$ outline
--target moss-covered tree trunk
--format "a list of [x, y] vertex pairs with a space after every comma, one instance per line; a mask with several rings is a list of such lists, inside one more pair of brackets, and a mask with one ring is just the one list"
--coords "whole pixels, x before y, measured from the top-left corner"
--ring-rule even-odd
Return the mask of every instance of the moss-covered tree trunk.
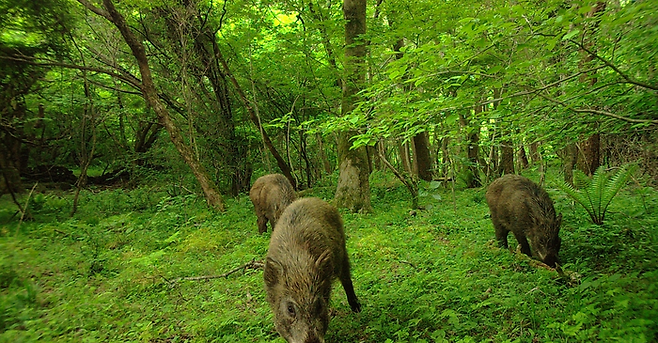
[[[368, 212], [372, 210], [370, 199], [368, 159], [365, 148], [351, 149], [351, 138], [357, 133], [350, 131], [339, 132], [338, 147], [339, 176], [335, 199], [337, 207], [347, 208], [354, 212], [361, 211]], [[345, 76], [343, 84], [343, 89], [341, 115], [346, 115], [352, 111], [358, 99], [357, 94], [362, 87], [365, 79], [364, 57], [366, 53], [365, 41], [361, 37], [366, 31], [366, 0], [344, 0], [343, 9], [345, 21]]]

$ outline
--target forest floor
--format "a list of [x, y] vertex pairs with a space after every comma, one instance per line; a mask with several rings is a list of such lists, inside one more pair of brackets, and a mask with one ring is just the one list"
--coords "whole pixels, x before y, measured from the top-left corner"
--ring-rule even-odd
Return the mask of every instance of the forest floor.
[[[335, 283], [327, 342], [653, 342], [658, 341], [658, 192], [630, 184], [613, 201], [604, 226], [593, 225], [584, 211], [548, 182], [547, 190], [564, 216], [561, 234], [563, 274], [544, 267], [524, 256], [496, 247], [483, 188], [451, 191], [450, 186], [427, 190], [421, 201], [423, 209], [411, 213], [409, 197], [403, 186], [388, 174], [376, 173], [371, 177], [374, 214], [350, 214], [342, 210], [355, 289], [363, 307], [362, 313], [352, 314], [340, 283]], [[77, 215], [69, 217], [72, 201], [71, 194], [34, 194], [29, 204], [35, 220], [21, 222], [8, 196], [0, 197], [0, 342], [284, 342], [273, 328], [271, 311], [265, 299], [261, 268], [246, 268], [225, 277], [189, 281], [178, 278], [220, 275], [265, 257], [270, 233], [258, 235], [253, 207], [247, 196], [228, 200], [228, 211], [222, 214], [208, 210], [203, 199], [191, 193], [178, 194], [169, 186], [153, 186], [126, 191], [119, 189], [82, 192]], [[333, 186], [315, 188], [304, 195], [332, 199]]]

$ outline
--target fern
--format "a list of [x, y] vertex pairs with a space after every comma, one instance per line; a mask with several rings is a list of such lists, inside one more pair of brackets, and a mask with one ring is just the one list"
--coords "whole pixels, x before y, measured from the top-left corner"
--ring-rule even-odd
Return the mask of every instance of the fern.
[[593, 223], [599, 225], [603, 224], [607, 209], [613, 199], [630, 178], [636, 169], [636, 165], [630, 164], [625, 164], [618, 169], [614, 174], [610, 175], [606, 173], [603, 166], [599, 167], [594, 174], [591, 179], [579, 170], [574, 171], [574, 186], [562, 181], [557, 185], [568, 195], [584, 208], [590, 217]]

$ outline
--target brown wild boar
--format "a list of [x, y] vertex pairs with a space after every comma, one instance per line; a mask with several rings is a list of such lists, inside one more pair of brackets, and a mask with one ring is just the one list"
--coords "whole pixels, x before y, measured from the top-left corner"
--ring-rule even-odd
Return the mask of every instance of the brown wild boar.
[[319, 198], [301, 198], [287, 207], [272, 234], [264, 270], [264, 277], [267, 299], [274, 313], [274, 321], [277, 331], [290, 343], [323, 343], [329, 320], [329, 304], [332, 281], [339, 277], [342, 284], [352, 311], [359, 312], [361, 307], [353, 288], [341, 217], [335, 208]]
[[547, 265], [554, 267], [558, 261], [558, 254], [561, 243], [559, 236], [562, 214], [557, 216], [552, 201], [546, 191], [530, 180], [521, 176], [508, 174], [492, 182], [486, 193], [486, 199], [491, 213], [491, 217], [495, 230], [496, 237], [500, 247], [508, 248], [507, 240], [508, 232], [512, 232], [521, 247], [521, 251], [531, 257], [531, 249]]
[[250, 191], [249, 195], [254, 207], [257, 217], [257, 223], [259, 231], [261, 234], [267, 231], [267, 222], [269, 221], [273, 231], [278, 220], [286, 207], [294, 201], [297, 197], [293, 187], [286, 177], [280, 174], [270, 174], [258, 178], [254, 183]]

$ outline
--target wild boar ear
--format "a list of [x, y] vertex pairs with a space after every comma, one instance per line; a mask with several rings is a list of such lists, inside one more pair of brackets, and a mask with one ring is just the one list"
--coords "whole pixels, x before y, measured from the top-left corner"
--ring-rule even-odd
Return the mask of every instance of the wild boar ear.
[[266, 285], [274, 285], [278, 283], [279, 277], [283, 272], [284, 268], [279, 262], [270, 257], [267, 257], [265, 266], [264, 271], [264, 277]]
[[327, 249], [318, 257], [315, 263], [315, 266], [318, 270], [326, 266], [331, 259], [332, 255], [332, 253], [331, 249]]

